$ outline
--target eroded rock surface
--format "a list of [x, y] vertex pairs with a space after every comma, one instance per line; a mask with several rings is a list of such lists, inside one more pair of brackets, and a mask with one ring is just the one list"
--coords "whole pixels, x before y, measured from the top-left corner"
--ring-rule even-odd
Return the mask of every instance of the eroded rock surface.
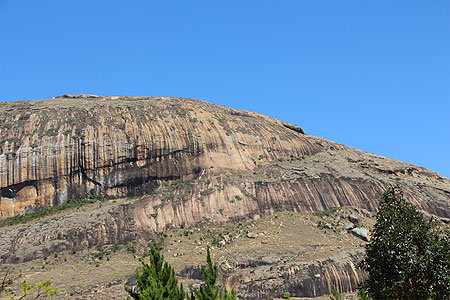
[[36, 101], [4, 102], [0, 104], [0, 154], [0, 176], [1, 198], [0, 207], [2, 218], [22, 213], [27, 208], [51, 206], [65, 201], [69, 198], [90, 194], [118, 197], [150, 193], [159, 181], [198, 175], [212, 166], [217, 174], [228, 170], [251, 170], [254, 166], [254, 161], [261, 155], [272, 161], [282, 155], [310, 155], [334, 146], [330, 143], [321, 144], [314, 141], [302, 138], [302, 134], [286, 127], [280, 121], [254, 113], [235, 110], [192, 99], [143, 97], [111, 97], [67, 95], [53, 99]]
[[[423, 210], [444, 220], [450, 219], [450, 179], [421, 167], [357, 150], [307, 134], [300, 127], [255, 113], [236, 110], [192, 99], [157, 97], [106, 97], [90, 95], [68, 95], [47, 100], [0, 103], [0, 214], [4, 218], [63, 203], [68, 199], [89, 195], [97, 195], [121, 201], [109, 201], [101, 207], [72, 210], [26, 224], [0, 228], [1, 263], [20, 263], [47, 256], [55, 252], [96, 248], [117, 243], [124, 244], [138, 239], [148, 241], [156, 234], [173, 228], [231, 224], [250, 219], [255, 220], [278, 211], [305, 212], [321, 212], [337, 207], [352, 207], [363, 215], [370, 215], [376, 211], [378, 198], [389, 185], [400, 184], [407, 199]], [[228, 256], [220, 260], [225, 285], [239, 289], [246, 299], [263, 299], [268, 292], [280, 295], [284, 287], [300, 296], [319, 296], [330, 291], [329, 280], [336, 282], [341, 292], [353, 291], [362, 274], [355, 267], [353, 261], [362, 251], [336, 251], [331, 255], [305, 261], [289, 253], [276, 255], [277, 246], [269, 252], [247, 252], [237, 249], [238, 257]], [[245, 239], [267, 247], [271, 240], [250, 231], [254, 236]], [[229, 236], [225, 234], [218, 246], [228, 245]], [[336, 225], [327, 223], [324, 230], [336, 230]], [[345, 232], [344, 222], [338, 230]]]
[[[322, 258], [311, 261], [307, 261], [303, 260], [296, 255], [288, 255], [282, 252], [278, 253], [274, 252], [270, 253], [264, 252], [242, 253], [238, 256], [230, 257], [231, 264], [227, 266], [221, 265], [224, 275], [224, 283], [229, 289], [234, 288], [246, 299], [264, 299], [266, 295], [282, 295], [284, 291], [289, 291], [299, 297], [315, 297], [330, 293], [330, 282], [335, 282], [338, 290], [343, 293], [351, 292], [355, 290], [360, 282], [365, 279], [365, 274], [355, 266], [355, 262], [363, 257], [363, 250], [348, 252], [346, 251], [331, 255], [327, 258]], [[231, 265], [233, 269], [228, 268]]]
[[[230, 198], [236, 195], [244, 199], [243, 209], [246, 213], [288, 202], [300, 211], [316, 211], [349, 204], [374, 211], [380, 192], [390, 184], [401, 183], [411, 200], [425, 210], [442, 217], [449, 217], [450, 183], [448, 179], [424, 168], [362, 152], [322, 139], [306, 135], [300, 127], [255, 113], [236, 110], [191, 99], [156, 97], [105, 97], [90, 95], [67, 95], [53, 99], [34, 101], [6, 102], [0, 104], [0, 193], [0, 211], [3, 218], [39, 208], [53, 205], [88, 194], [102, 195], [110, 198], [150, 194], [165, 180], [208, 177], [212, 182], [217, 175], [242, 173], [246, 182], [223, 183], [221, 194], [216, 188], [208, 197], [215, 206], [231, 209]], [[199, 213], [191, 212], [193, 219]]]

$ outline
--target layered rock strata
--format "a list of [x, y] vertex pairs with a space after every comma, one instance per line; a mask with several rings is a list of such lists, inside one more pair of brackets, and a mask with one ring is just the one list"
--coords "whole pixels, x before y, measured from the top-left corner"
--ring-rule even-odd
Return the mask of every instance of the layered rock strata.
[[[114, 198], [150, 194], [163, 182], [176, 179], [208, 179], [212, 184], [206, 196], [212, 204], [202, 209], [195, 197], [200, 187], [196, 184], [187, 202], [183, 204], [183, 214], [166, 208], [160, 216], [174, 223], [199, 221], [194, 215], [208, 216], [213, 213], [204, 211], [217, 207], [224, 210], [231, 217], [275, 207], [281, 203], [287, 203], [299, 211], [317, 211], [337, 206], [348, 205], [375, 210], [376, 200], [387, 185], [398, 183], [404, 185], [408, 196], [421, 208], [442, 217], [450, 217], [450, 180], [431, 171], [409, 164], [365, 153], [322, 139], [306, 135], [300, 127], [255, 113], [236, 110], [192, 99], [157, 97], [105, 97], [89, 95], [68, 95], [47, 100], [0, 103], [0, 195], [0, 217], [8, 217], [36, 209], [59, 204], [69, 199], [91, 194]], [[233, 174], [243, 174], [245, 180], [219, 183], [216, 175]], [[149, 226], [154, 230], [167, 223], [160, 219], [155, 221], [142, 219], [141, 225]], [[238, 206], [232, 202], [236, 195], [245, 201]], [[157, 196], [151, 196], [151, 203], [161, 201]], [[221, 186], [221, 190], [214, 188], [214, 184]], [[142, 217], [145, 212], [135, 212]]]
[[310, 155], [322, 150], [323, 146], [299, 137], [301, 133], [286, 127], [282, 122], [255, 113], [243, 112], [191, 99], [167, 98], [96, 97], [86, 98], [73, 95], [49, 100], [0, 103], [0, 146], [0, 178], [1, 196], [0, 209], [2, 217], [12, 216], [34, 208], [56, 205], [72, 198], [88, 194], [103, 195], [107, 197], [120, 197], [150, 193], [159, 181], [198, 175], [203, 170], [214, 166], [217, 173], [227, 170], [251, 170], [259, 154], [274, 160], [281, 155]]

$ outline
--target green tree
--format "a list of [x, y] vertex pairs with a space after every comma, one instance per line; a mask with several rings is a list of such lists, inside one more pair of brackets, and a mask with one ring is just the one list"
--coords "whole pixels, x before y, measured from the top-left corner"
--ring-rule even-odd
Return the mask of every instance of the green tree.
[[199, 288], [201, 289], [196, 289], [189, 298], [192, 300], [198, 299], [199, 300], [236, 300], [236, 294], [234, 290], [229, 293], [226, 289], [220, 290], [217, 284], [218, 278], [218, 268], [216, 263], [212, 261], [209, 246], [207, 248], [207, 265], [201, 267], [201, 271], [205, 282], [206, 283]]
[[47, 280], [40, 282], [36, 284], [32, 284], [26, 281], [21, 273], [16, 276], [10, 274], [9, 270], [6, 270], [5, 273], [1, 279], [0, 286], [0, 299], [3, 293], [9, 300], [22, 299], [32, 299], [34, 300], [44, 298], [57, 296], [60, 291], [51, 287], [53, 280]]
[[142, 265], [142, 275], [137, 268], [136, 272], [136, 279], [137, 287], [135, 290], [125, 285], [125, 289], [129, 294], [128, 300], [130, 296], [134, 299], [145, 300], [160, 300], [164, 299], [177, 300], [182, 300], [186, 297], [182, 284], [178, 285], [178, 281], [175, 275], [174, 269], [164, 260], [164, 256], [152, 245], [150, 248], [149, 255], [150, 264], [145, 263], [143, 259], [140, 260]]
[[368, 278], [364, 284], [369, 297], [375, 300], [381, 299], [385, 300], [404, 299], [414, 300], [433, 299], [450, 299], [450, 235], [448, 229], [441, 229], [435, 220], [427, 221], [415, 206], [405, 201], [403, 194], [399, 187], [392, 187], [385, 192], [381, 198], [371, 241], [368, 245], [362, 265], [367, 272]]

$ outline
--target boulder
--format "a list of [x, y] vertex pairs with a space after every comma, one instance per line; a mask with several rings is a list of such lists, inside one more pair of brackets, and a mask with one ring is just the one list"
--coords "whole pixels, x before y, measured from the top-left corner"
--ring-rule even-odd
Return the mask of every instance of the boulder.
[[345, 229], [346, 230], [350, 230], [354, 228], [354, 224], [352, 223], [347, 223], [347, 225], [346, 223], [344, 227]]
[[366, 241], [369, 241], [370, 239], [370, 234], [369, 230], [363, 227], [352, 228], [351, 232], [355, 235]]
[[257, 238], [258, 236], [258, 234], [250, 232], [248, 232], [246, 236], [249, 238]]
[[348, 219], [350, 219], [348, 220], [354, 224], [360, 223], [359, 222], [359, 218], [357, 216], [353, 215], [349, 215]]

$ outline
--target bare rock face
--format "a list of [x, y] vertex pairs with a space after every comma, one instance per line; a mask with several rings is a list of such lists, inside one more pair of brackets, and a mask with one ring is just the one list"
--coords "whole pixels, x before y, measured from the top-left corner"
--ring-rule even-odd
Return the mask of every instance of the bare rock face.
[[[299, 211], [318, 211], [342, 205], [351, 205], [374, 211], [380, 192], [390, 184], [401, 183], [414, 203], [433, 214], [449, 218], [450, 183], [448, 179], [423, 168], [355, 150], [326, 140], [306, 135], [300, 127], [258, 114], [231, 109], [192, 99], [153, 97], [105, 97], [90, 95], [67, 95], [47, 100], [0, 103], [0, 195], [0, 207], [1, 217], [13, 216], [30, 210], [59, 204], [69, 199], [91, 194], [114, 198], [152, 193], [165, 180], [208, 177], [214, 183], [206, 195], [210, 203], [227, 211], [228, 217], [234, 216], [231, 201], [235, 195], [245, 200], [239, 207], [245, 214], [287, 203]], [[187, 196], [191, 206], [189, 214], [195, 220], [181, 220], [187, 216], [177, 216], [167, 221], [196, 222], [195, 216], [205, 212], [195, 210], [195, 194]], [[234, 181], [223, 183], [220, 190], [214, 186], [216, 176], [230, 173]], [[243, 180], [236, 180], [236, 174], [240, 174]], [[152, 197], [151, 202], [160, 200]]]
[[136, 239], [138, 235], [133, 218], [132, 205], [128, 203], [112, 203], [103, 207], [92, 210], [78, 210], [69, 214], [61, 214], [37, 223], [21, 225], [10, 228], [1, 228], [0, 233], [0, 263], [20, 263], [33, 260], [33, 259], [45, 257], [57, 252], [78, 250], [84, 248], [94, 248], [116, 243], [121, 244], [125, 244]]
[[197, 177], [208, 169], [214, 167], [214, 173], [223, 173], [227, 171], [248, 171], [253, 169], [258, 156], [273, 160], [282, 155], [311, 155], [329, 147], [300, 137], [298, 132], [287, 128], [279, 121], [255, 113], [243, 112], [195, 100], [174, 98], [158, 98], [104, 97], [88, 95], [66, 95], [60, 98], [38, 101], [9, 102], [0, 104], [1, 127], [0, 132], [0, 178], [1, 196], [0, 209], [2, 217], [17, 215], [28, 209], [56, 205], [70, 198], [90, 194], [119, 197], [149, 193], [162, 181], [190, 176]]
[[234, 267], [232, 272], [221, 264], [224, 280], [224, 284], [228, 289], [235, 288], [246, 299], [264, 299], [266, 295], [281, 295], [286, 291], [290, 291], [298, 297], [315, 297], [330, 293], [329, 282], [336, 282], [338, 290], [343, 293], [351, 292], [355, 290], [360, 282], [366, 278], [364, 273], [356, 267], [354, 261], [363, 258], [363, 251], [357, 251], [355, 252], [343, 252], [331, 256], [327, 259], [321, 259], [306, 262], [296, 257], [291, 257], [285, 254], [277, 253], [267, 254], [263, 256], [258, 253], [248, 253], [229, 259]]
[[[234, 289], [239, 291], [239, 297], [246, 299], [264, 299], [269, 295], [281, 295], [286, 291], [290, 291], [298, 297], [315, 297], [330, 293], [329, 281], [337, 282], [337, 288], [340, 292], [345, 293], [354, 291], [362, 280], [366, 278], [365, 274], [355, 266], [354, 262], [363, 257], [363, 250], [350, 252], [346, 251], [333, 255], [326, 259], [319, 259], [312, 261], [303, 261], [294, 255], [281, 252], [280, 253], [256, 252], [250, 253], [244, 252], [237, 256], [231, 256], [219, 263], [220, 272], [223, 279], [221, 284], [229, 290]], [[185, 278], [201, 280], [203, 279], [200, 267], [193, 267], [189, 266], [176, 275]]]

